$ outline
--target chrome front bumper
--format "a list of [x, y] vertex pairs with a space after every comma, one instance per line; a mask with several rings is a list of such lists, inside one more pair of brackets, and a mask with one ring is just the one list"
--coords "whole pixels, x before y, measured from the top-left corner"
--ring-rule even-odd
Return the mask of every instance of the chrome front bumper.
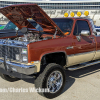
[[37, 68], [36, 65], [28, 65], [17, 63], [12, 62], [8, 61], [4, 62], [3, 60], [0, 60], [0, 68], [2, 68], [7, 71], [10, 72], [15, 72], [23, 74], [29, 75], [33, 74], [37, 72]]

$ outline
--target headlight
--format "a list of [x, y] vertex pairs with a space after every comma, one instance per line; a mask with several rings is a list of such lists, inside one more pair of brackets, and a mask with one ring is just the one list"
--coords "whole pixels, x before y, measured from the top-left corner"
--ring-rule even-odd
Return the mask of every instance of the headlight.
[[23, 56], [22, 59], [23, 62], [26, 62], [27, 60], [27, 56]]
[[22, 48], [20, 54], [16, 54], [16, 56], [15, 56], [17, 61], [21, 62], [25, 62], [24, 63], [28, 61], [27, 53], [27, 49], [26, 48]]
[[22, 49], [22, 54], [27, 54], [27, 49]]

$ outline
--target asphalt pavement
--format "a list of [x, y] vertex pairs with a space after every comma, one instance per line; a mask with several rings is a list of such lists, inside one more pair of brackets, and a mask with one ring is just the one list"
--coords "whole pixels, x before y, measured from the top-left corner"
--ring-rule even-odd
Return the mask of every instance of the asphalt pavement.
[[[96, 65], [81, 69], [74, 71], [66, 71], [66, 74], [67, 78], [65, 87], [62, 94], [52, 100], [100, 100], [100, 64], [99, 64], [97, 65]], [[46, 100], [48, 99], [41, 96], [36, 92], [35, 92], [30, 89], [34, 89], [35, 88], [34, 85], [34, 80], [32, 79], [25, 79], [14, 82], [8, 82], [5, 80], [3, 80], [0, 76], [0, 100]], [[5, 90], [10, 90], [8, 91]], [[19, 91], [20, 89], [20, 93]]]

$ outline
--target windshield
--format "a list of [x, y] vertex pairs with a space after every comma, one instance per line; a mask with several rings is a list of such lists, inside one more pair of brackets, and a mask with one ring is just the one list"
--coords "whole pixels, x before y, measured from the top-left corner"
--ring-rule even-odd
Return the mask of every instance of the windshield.
[[9, 21], [5, 27], [3, 28], [6, 29], [10, 29], [14, 30], [18, 27], [10, 21]]
[[60, 28], [63, 33], [71, 34], [70, 33], [72, 29], [73, 21], [72, 19], [64, 19], [66, 18], [61, 19], [57, 18], [58, 19], [53, 19], [53, 20], [58, 27]]
[[[61, 30], [63, 33], [70, 34], [71, 30], [72, 30], [73, 20], [72, 19], [68, 19], [62, 18], [64, 19], [58, 18], [56, 19], [52, 19], [55, 23]], [[40, 31], [43, 31], [42, 27], [38, 24], [37, 25], [35, 28]]]

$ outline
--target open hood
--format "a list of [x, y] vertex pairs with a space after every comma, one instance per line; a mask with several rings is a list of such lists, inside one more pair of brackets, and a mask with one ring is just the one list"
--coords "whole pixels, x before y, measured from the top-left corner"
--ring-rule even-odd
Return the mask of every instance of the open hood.
[[0, 9], [0, 12], [5, 16], [12, 22], [20, 29], [22, 29], [24, 27], [30, 28], [34, 28], [35, 30], [35, 28], [32, 24], [28, 23], [30, 22], [28, 21], [26, 16], [22, 16], [24, 15], [20, 12], [19, 11], [21, 10], [16, 8], [19, 6], [15, 7], [13, 6], [15, 5], [6, 7]]
[[3, 8], [0, 9], [0, 12], [10, 20], [20, 29], [22, 29], [24, 27], [31, 28], [35, 29], [36, 28], [32, 26], [27, 20], [29, 18], [31, 18], [37, 22], [35, 23], [37, 23], [42, 27], [44, 32], [54, 33], [52, 34], [54, 34], [57, 28], [57, 34], [62, 34], [64, 35], [62, 31], [60, 29], [48, 15], [36, 4], [22, 4], [20, 5], [14, 5]]

